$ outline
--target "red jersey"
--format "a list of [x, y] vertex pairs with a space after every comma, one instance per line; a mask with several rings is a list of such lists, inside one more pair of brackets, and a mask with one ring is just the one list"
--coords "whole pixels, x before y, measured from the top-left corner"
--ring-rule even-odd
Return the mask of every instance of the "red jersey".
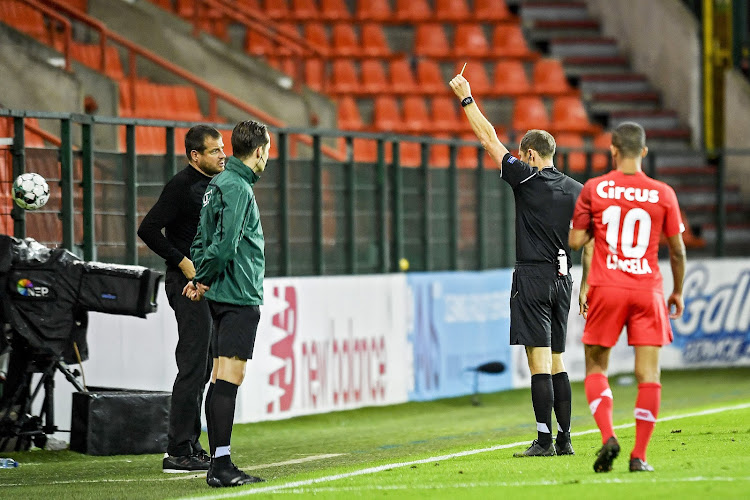
[[586, 182], [577, 201], [573, 217], [573, 228], [587, 230], [595, 237], [594, 252], [588, 278], [588, 285], [663, 290], [662, 278], [658, 264], [658, 248], [661, 232], [670, 237], [685, 231], [674, 189], [664, 183], [650, 178], [643, 173], [627, 174], [617, 171], [612, 171], [602, 176], [593, 178]]

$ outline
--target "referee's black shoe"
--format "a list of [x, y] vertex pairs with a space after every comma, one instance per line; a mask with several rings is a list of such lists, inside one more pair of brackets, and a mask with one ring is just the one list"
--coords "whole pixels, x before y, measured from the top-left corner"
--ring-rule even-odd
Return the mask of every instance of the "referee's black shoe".
[[569, 439], [565, 441], [556, 441], [554, 445], [555, 449], [556, 455], [560, 456], [563, 455], [575, 455], [574, 449], [573, 449], [571, 441]]
[[593, 467], [595, 472], [599, 473], [602, 472], [608, 472], [612, 470], [612, 464], [615, 458], [619, 455], [620, 447], [617, 440], [614, 436], [609, 438], [599, 451], [597, 454], [597, 458], [594, 463]]
[[239, 486], [253, 483], [264, 482], [265, 480], [261, 478], [249, 475], [235, 466], [231, 461], [226, 465], [219, 464], [216, 460], [212, 460], [206, 476], [206, 481], [209, 486], [216, 487], [228, 487]]
[[199, 472], [208, 470], [210, 461], [210, 458], [205, 451], [202, 450], [191, 455], [177, 456], [166, 455], [163, 459], [163, 473], [180, 473]]
[[534, 440], [529, 447], [529, 448], [522, 452], [514, 453], [513, 457], [532, 457], [541, 456], [545, 457], [552, 456], [556, 455], [555, 445], [551, 442], [546, 448], [539, 444], [538, 440]]
[[629, 467], [630, 472], [654, 472], [654, 468], [645, 461], [639, 458], [631, 458], [630, 462]]

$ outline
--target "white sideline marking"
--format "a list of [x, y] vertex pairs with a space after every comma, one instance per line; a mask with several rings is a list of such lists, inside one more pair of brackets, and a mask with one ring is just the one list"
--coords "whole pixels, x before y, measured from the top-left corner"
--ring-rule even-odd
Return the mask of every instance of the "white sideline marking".
[[[288, 483], [279, 485], [247, 489], [215, 495], [184, 497], [185, 498], [216, 499], [232, 498], [261, 493], [273, 492], [292, 488], [296, 488], [353, 477], [381, 472], [385, 470], [441, 461], [488, 452], [528, 445], [528, 440], [525, 441], [470, 450], [418, 460], [406, 462], [401, 462], [362, 469], [355, 471]], [[750, 402], [737, 405], [666, 417], [659, 419], [661, 422], [707, 415], [729, 411], [750, 408]], [[572, 433], [571, 436], [577, 436], [599, 432], [599, 428]], [[619, 429], [633, 427], [635, 423], [630, 423], [613, 427]]]

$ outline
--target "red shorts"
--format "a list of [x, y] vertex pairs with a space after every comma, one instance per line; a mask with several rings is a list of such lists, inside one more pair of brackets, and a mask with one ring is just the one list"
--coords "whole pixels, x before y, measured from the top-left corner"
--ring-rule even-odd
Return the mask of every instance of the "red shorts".
[[627, 325], [628, 345], [642, 345], [661, 346], [671, 343], [673, 339], [666, 303], [662, 292], [655, 290], [624, 289], [619, 287], [591, 286], [587, 294], [588, 314], [582, 340], [584, 344], [612, 347], [616, 344], [623, 327]]

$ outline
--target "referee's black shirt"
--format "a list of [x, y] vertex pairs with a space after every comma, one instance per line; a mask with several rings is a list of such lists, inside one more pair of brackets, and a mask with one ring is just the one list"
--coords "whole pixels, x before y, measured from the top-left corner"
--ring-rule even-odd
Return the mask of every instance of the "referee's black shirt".
[[197, 231], [202, 205], [203, 196], [211, 178], [201, 173], [195, 168], [189, 165], [167, 182], [158, 200], [144, 218], [138, 229], [138, 235], [149, 248], [164, 259], [168, 268], [177, 269], [180, 262], [184, 257], [190, 258], [190, 248]]
[[557, 265], [558, 249], [565, 249], [568, 261], [568, 269], [571, 265], [570, 250], [568, 243], [568, 235], [576, 201], [582, 189], [583, 185], [552, 167], [547, 167], [540, 170], [525, 163], [507, 152], [502, 159], [501, 176], [513, 189], [515, 201], [516, 219], [516, 263], [551, 263]]

